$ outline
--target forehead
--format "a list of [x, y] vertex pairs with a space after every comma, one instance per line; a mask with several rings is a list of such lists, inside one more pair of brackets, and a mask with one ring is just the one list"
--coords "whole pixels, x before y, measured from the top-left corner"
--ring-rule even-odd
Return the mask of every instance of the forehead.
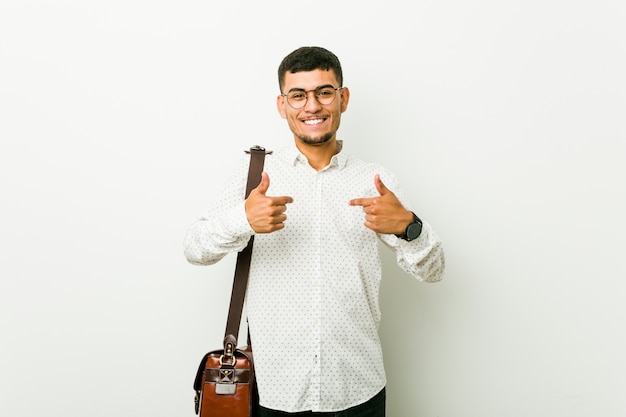
[[285, 74], [285, 78], [283, 90], [288, 91], [292, 89], [298, 89], [311, 90], [323, 85], [332, 85], [338, 88], [338, 82], [334, 70], [325, 70], [317, 69], [310, 71], [302, 71], [294, 73], [288, 72]]

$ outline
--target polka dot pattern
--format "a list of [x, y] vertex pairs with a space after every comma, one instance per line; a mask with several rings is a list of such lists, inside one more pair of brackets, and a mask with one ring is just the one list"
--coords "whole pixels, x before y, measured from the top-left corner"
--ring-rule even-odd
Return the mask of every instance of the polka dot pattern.
[[[423, 235], [411, 243], [391, 235], [378, 235], [365, 227], [362, 208], [348, 205], [352, 198], [378, 196], [374, 183], [374, 174], [380, 174], [383, 181], [403, 201], [394, 175], [378, 165], [366, 163], [343, 152], [334, 156], [329, 166], [318, 172], [311, 167], [293, 144], [266, 157], [265, 170], [271, 179], [267, 195], [285, 195], [293, 197], [293, 203], [288, 205], [285, 228], [277, 232], [255, 236], [246, 302], [261, 404], [266, 407], [291, 412], [310, 410], [327, 412], [342, 410], [366, 401], [382, 389], [386, 382], [378, 330], [380, 320], [379, 297], [381, 266], [378, 238], [397, 252], [399, 266], [420, 280], [435, 281], [440, 280], [444, 269], [443, 252], [438, 238], [425, 222]], [[190, 228], [185, 241], [185, 252], [190, 263], [213, 264], [227, 253], [243, 248], [252, 233], [243, 210], [243, 191], [248, 164], [244, 163], [214, 207]]]

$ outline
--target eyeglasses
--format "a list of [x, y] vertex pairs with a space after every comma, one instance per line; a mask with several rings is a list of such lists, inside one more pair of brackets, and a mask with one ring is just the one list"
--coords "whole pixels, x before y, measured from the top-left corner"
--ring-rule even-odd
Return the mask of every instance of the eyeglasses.
[[281, 96], [286, 97], [290, 106], [295, 109], [300, 109], [304, 107], [308, 100], [308, 93], [313, 91], [317, 101], [322, 105], [328, 105], [333, 103], [338, 91], [344, 87], [335, 88], [331, 86], [323, 86], [312, 90], [306, 90], [298, 89], [290, 91], [286, 94], [281, 94]]

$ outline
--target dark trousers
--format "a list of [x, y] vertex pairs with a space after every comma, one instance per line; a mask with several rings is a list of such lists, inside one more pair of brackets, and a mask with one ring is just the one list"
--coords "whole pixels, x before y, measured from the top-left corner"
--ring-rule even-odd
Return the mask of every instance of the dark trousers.
[[314, 416], [325, 417], [385, 417], [385, 409], [386, 395], [384, 387], [378, 394], [368, 401], [362, 404], [355, 406], [343, 411], [335, 412], [314, 412], [310, 411], [294, 413], [290, 413], [279, 411], [271, 410], [260, 406], [258, 412], [258, 417], [274, 417], [297, 416], [316, 417]]

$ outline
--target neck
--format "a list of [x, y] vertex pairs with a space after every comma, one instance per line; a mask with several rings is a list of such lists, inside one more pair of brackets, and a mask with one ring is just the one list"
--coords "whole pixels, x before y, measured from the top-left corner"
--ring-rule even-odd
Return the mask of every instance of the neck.
[[333, 156], [337, 154], [340, 150], [336, 139], [329, 140], [329, 141], [322, 144], [313, 145], [304, 143], [296, 138], [296, 146], [301, 153], [307, 158], [310, 166], [319, 171], [329, 165]]

